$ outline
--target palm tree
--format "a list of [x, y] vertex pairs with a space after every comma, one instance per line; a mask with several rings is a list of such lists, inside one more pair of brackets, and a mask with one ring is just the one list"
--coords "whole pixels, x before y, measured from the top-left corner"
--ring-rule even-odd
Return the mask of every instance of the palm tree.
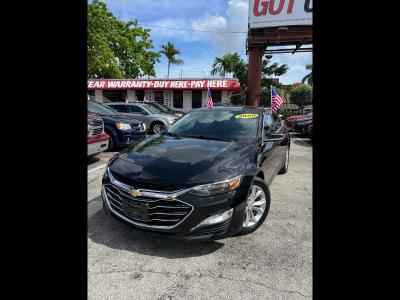
[[181, 59], [174, 58], [176, 57], [174, 56], [182, 53], [177, 49], [175, 47], [173, 43], [169, 42], [168, 41], [167, 45], [163, 45], [161, 46], [162, 50], [161, 49], [160, 53], [165, 55], [168, 60], [168, 71], [167, 78], [169, 78], [169, 72], [171, 63], [172, 64], [179, 65], [179, 64], [183, 64], [185, 62]]
[[302, 84], [303, 83], [307, 81], [308, 84], [312, 86], [313, 85], [312, 76], [312, 64], [308, 64], [307, 66], [306, 64], [306, 69], [311, 71], [310, 73], [305, 76], [302, 80]]
[[235, 69], [240, 60], [240, 55], [236, 52], [232, 54], [228, 53], [224, 55], [221, 57], [216, 57], [213, 64], [212, 65], [211, 74], [212, 76], [218, 74], [220, 74], [224, 78], [226, 73], [232, 73]]

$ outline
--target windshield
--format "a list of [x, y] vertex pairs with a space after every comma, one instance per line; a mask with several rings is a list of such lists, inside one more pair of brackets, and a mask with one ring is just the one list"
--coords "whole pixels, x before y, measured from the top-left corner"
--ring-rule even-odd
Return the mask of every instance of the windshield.
[[163, 112], [158, 108], [157, 108], [154, 106], [147, 104], [142, 104], [142, 107], [146, 109], [151, 113], [154, 114], [158, 114]]
[[206, 139], [215, 139], [239, 142], [250, 142], [256, 138], [259, 119], [259, 114], [254, 111], [247, 112], [239, 111], [217, 110], [198, 110], [190, 113], [180, 119], [172, 125], [165, 133], [175, 136], [192, 137]]
[[99, 115], [107, 116], [118, 115], [120, 114], [114, 110], [111, 108], [106, 106], [99, 103], [93, 102], [88, 101], [88, 108], [89, 112]]

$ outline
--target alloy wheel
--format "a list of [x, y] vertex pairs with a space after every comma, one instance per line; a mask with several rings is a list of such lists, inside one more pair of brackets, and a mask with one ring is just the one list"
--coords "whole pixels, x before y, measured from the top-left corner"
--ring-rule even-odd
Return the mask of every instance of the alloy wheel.
[[260, 186], [256, 185], [252, 185], [250, 193], [247, 199], [247, 204], [245, 210], [245, 215], [243, 223], [243, 227], [247, 227], [246, 228], [254, 226], [259, 222], [263, 215], [265, 211], [266, 205], [266, 197], [264, 191]]
[[160, 134], [162, 131], [163, 130], [163, 126], [162, 126], [159, 124], [155, 124], [153, 127], [153, 132], [156, 134]]

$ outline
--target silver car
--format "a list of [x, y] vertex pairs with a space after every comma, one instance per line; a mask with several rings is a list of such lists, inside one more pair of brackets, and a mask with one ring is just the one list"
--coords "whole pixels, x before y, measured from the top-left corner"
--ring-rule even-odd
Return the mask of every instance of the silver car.
[[126, 104], [125, 102], [114, 102], [110, 103], [103, 103], [124, 115], [132, 116], [136, 119], [146, 124], [146, 128], [150, 129], [154, 133], [161, 133], [173, 123], [179, 117], [169, 114], [165, 114], [160, 110], [153, 106], [149, 105], [145, 103], [130, 103]]

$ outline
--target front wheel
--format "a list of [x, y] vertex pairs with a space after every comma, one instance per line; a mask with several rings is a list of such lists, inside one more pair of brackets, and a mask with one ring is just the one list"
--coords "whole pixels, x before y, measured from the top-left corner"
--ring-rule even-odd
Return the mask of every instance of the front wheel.
[[279, 172], [277, 173], [279, 174], [283, 174], [287, 173], [288, 169], [289, 161], [289, 148], [287, 148], [285, 156], [285, 159], [281, 168]]
[[243, 235], [248, 234], [253, 232], [262, 225], [268, 214], [270, 206], [270, 195], [268, 187], [264, 180], [260, 178], [256, 177], [253, 182], [250, 188], [249, 193], [247, 200], [243, 218], [242, 230], [239, 233], [239, 235]]
[[109, 133], [109, 142], [108, 149], [106, 150], [111, 151], [113, 151], [115, 147], [115, 144], [113, 139], [111, 135]]
[[154, 123], [153, 123], [151, 127], [151, 131], [155, 134], [159, 134], [163, 132], [165, 128], [165, 127], [162, 123], [158, 122]]

